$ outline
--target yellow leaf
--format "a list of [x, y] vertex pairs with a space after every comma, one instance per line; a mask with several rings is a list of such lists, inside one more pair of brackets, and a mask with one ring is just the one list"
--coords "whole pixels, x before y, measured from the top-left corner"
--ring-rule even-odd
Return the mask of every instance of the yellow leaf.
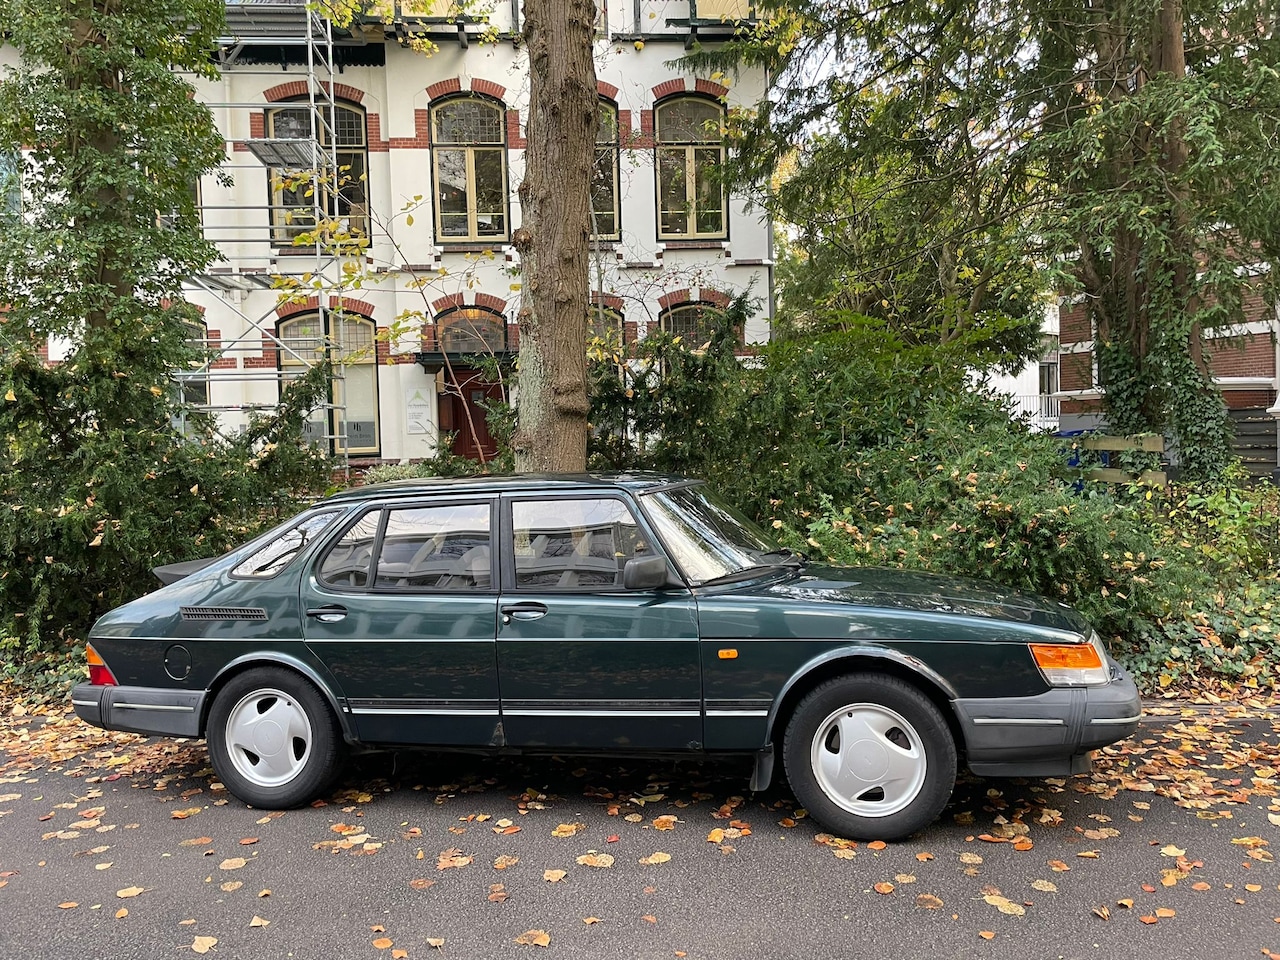
[[1035, 889], [1042, 892], [1056, 892], [1058, 889], [1055, 884], [1046, 880], [1038, 879], [1032, 882], [1031, 886]]
[[933, 910], [942, 908], [944, 902], [939, 898], [932, 894], [919, 894], [916, 899], [916, 905], [921, 908]]
[[211, 948], [218, 943], [218, 938], [210, 936], [196, 936], [190, 946], [193, 951], [199, 954], [207, 954]]
[[410, 227], [413, 226], [414, 220], [412, 214], [407, 214], [405, 220], [405, 224]]
[[995, 938], [996, 934], [991, 931], [980, 931], [979, 934], [980, 937], [986, 940], [991, 940]]
[[567, 872], [563, 870], [548, 869], [544, 871], [544, 880], [551, 882], [558, 882], [562, 880], [567, 876]]
[[158, 396], [163, 395], [163, 390], [159, 387], [154, 385], [150, 387], [150, 391], [153, 395]]
[[1184, 856], [1186, 851], [1170, 843], [1161, 849], [1161, 854], [1167, 857], [1177, 857]]
[[372, 940], [372, 945], [379, 950], [384, 950], [393, 946], [394, 941], [386, 937], [380, 937]]
[[583, 919], [584, 924], [591, 925], [597, 924], [601, 922], [599, 918], [592, 916], [584, 918]]
[[237, 857], [224, 859], [219, 865], [219, 868], [223, 870], [233, 870], [243, 868], [247, 862], [245, 858]]
[[895, 888], [894, 884], [887, 882], [880, 882], [875, 884], [873, 888], [878, 894], [885, 895], [891, 894]]
[[584, 824], [578, 823], [566, 824], [562, 823], [552, 830], [551, 835], [557, 837], [571, 837], [581, 830], [586, 828]]
[[649, 856], [640, 859], [639, 863], [654, 865], [670, 861], [671, 855], [664, 852], [655, 852]]
[[1156, 909], [1155, 913], [1158, 918], [1165, 919], [1176, 917], [1176, 911], [1170, 908], [1161, 907]]
[[426, 938], [426, 941], [429, 946], [435, 949], [441, 949], [446, 941], [442, 938]]
[[250, 927], [267, 927], [271, 922], [255, 914], [250, 922]]
[[576, 862], [581, 865], [598, 868], [607, 868], [612, 867], [614, 860], [614, 856], [607, 854], [598, 854], [593, 851], [578, 857]]
[[116, 919], [122, 919], [128, 916], [129, 911], [125, 908], [120, 908], [115, 914]]
[[718, 844], [723, 841], [725, 834], [723, 828], [715, 828], [710, 831], [707, 837], [707, 841], [713, 843]]
[[68, 909], [72, 909], [79, 906], [78, 902], [70, 901], [66, 901], [58, 904], [59, 909], [67, 910]]
[[9, 402], [16, 402], [16, 396], [13, 390], [9, 388], [5, 395], [5, 400]]
[[550, 941], [550, 937], [548, 933], [542, 930], [535, 929], [527, 931], [515, 939], [516, 943], [524, 945], [534, 945], [542, 947], [547, 947]]
[[118, 898], [125, 899], [137, 897], [139, 895], [144, 892], [144, 888], [133, 886], [119, 890], [118, 890], [116, 894]]

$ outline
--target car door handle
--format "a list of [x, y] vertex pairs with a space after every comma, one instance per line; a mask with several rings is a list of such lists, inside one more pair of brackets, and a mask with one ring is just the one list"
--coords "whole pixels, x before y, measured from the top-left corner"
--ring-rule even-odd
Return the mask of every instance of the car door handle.
[[305, 612], [308, 617], [314, 617], [322, 622], [328, 623], [332, 623], [340, 621], [347, 615], [347, 608], [341, 605], [335, 604], [311, 608], [307, 608]]
[[539, 619], [547, 614], [548, 610], [547, 605], [536, 602], [521, 602], [501, 606], [502, 620], [503, 624], [510, 623], [513, 619], [523, 621], [531, 621]]

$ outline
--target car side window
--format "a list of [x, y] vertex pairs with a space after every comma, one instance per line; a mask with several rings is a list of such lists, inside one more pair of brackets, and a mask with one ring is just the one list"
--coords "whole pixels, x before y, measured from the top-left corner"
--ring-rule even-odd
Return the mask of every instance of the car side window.
[[612, 497], [512, 502], [515, 583], [518, 588], [599, 589], [622, 588], [622, 570], [628, 560], [651, 552], [645, 533], [638, 525], [632, 510], [624, 501]]
[[488, 503], [473, 503], [406, 507], [389, 510], [378, 553], [374, 576], [374, 588], [414, 591], [456, 590], [488, 590], [492, 587], [491, 558], [490, 507]]
[[342, 534], [329, 550], [321, 562], [317, 579], [328, 585], [342, 587], [366, 587], [369, 582], [369, 574], [376, 537], [381, 517], [381, 511], [375, 510], [365, 514]]
[[331, 524], [338, 515], [339, 511], [334, 510], [316, 513], [305, 518], [265, 544], [243, 560], [231, 571], [231, 576], [238, 578], [270, 579], [285, 569], [296, 556]]

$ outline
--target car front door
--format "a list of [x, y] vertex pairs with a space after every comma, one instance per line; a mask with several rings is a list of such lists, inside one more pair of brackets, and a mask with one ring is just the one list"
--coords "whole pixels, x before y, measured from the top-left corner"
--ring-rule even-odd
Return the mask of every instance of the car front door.
[[682, 587], [625, 591], [622, 570], [628, 559], [653, 555], [658, 547], [623, 494], [611, 493], [536, 498], [512, 496], [504, 502], [503, 589], [499, 604], [498, 657], [505, 739], [509, 745], [593, 749], [683, 749], [700, 747], [702, 740], [702, 696], [696, 607], [691, 593]]
[[339, 681], [362, 742], [483, 746], [493, 741], [499, 720], [495, 640], [497, 593], [492, 551], [495, 500], [392, 504], [371, 508], [349, 525], [320, 556], [301, 585], [305, 641]]

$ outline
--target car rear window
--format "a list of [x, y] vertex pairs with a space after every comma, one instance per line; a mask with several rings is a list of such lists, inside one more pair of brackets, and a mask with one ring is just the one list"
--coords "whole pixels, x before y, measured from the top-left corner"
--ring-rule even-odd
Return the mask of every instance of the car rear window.
[[308, 515], [257, 549], [232, 570], [232, 577], [256, 579], [269, 579], [281, 573], [299, 553], [332, 523], [340, 511], [334, 510], [315, 513]]

